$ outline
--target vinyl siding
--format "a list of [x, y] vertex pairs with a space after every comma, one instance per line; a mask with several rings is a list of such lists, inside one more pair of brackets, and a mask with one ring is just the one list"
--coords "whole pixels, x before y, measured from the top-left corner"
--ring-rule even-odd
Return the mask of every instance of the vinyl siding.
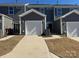
[[45, 18], [33, 12], [32, 12], [30, 13], [29, 14], [24, 16], [24, 17], [21, 18], [24, 20], [41, 20]]
[[60, 23], [61, 25], [60, 20], [59, 18], [58, 20], [54, 22], [54, 32], [57, 34], [61, 34], [61, 28]]
[[1, 36], [3, 32], [2, 31], [2, 16], [0, 16], [0, 36]]
[[[24, 34], [25, 34], [25, 22], [28, 21], [34, 21], [32, 20], [36, 21], [35, 20], [37, 21], [42, 20], [40, 21], [44, 21], [44, 17], [37, 14], [33, 12], [30, 13], [26, 15], [21, 18], [21, 33]], [[44, 25], [45, 27], [45, 24]]]
[[12, 18], [6, 16], [2, 16], [4, 17], [4, 32], [6, 32], [6, 29], [10, 29], [9, 28], [13, 29], [14, 28]]
[[73, 13], [69, 15], [62, 19], [64, 20], [61, 21], [66, 22], [78, 22], [79, 20], [79, 15], [75, 13]]

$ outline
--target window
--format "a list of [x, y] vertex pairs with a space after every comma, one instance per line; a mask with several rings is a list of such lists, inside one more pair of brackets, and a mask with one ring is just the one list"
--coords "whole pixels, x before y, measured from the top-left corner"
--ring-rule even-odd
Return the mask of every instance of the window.
[[0, 6], [0, 13], [7, 15], [8, 13], [8, 7], [6, 6]]
[[61, 16], [62, 14], [62, 8], [55, 8], [55, 16]]
[[45, 13], [45, 8], [40, 8], [40, 12]]
[[14, 7], [8, 7], [8, 14], [10, 14], [14, 15]]
[[64, 15], [70, 11], [70, 8], [62, 8], [62, 15]]
[[79, 10], [78, 8], [70, 8], [70, 11], [75, 10], [73, 9]]

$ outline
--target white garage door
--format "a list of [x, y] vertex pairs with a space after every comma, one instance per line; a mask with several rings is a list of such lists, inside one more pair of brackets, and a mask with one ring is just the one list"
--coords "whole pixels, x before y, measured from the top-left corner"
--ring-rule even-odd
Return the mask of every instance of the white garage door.
[[79, 35], [79, 22], [67, 22], [67, 36], [69, 36], [78, 37]]
[[42, 21], [26, 21], [25, 24], [25, 34], [28, 35], [38, 35], [42, 34]]

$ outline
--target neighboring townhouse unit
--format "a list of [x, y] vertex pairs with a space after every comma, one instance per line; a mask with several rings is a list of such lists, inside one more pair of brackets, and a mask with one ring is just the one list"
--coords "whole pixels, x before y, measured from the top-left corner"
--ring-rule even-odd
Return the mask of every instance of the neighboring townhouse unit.
[[79, 6], [77, 5], [52, 5], [38, 4], [34, 4], [36, 5], [33, 4], [31, 5], [26, 6], [29, 8], [27, 9], [31, 9], [32, 8], [41, 12], [46, 15], [46, 20], [47, 28], [49, 28], [51, 33], [54, 34], [61, 34], [59, 33], [58, 32], [58, 30], [57, 32], [55, 27], [56, 23], [55, 22], [57, 18], [62, 16], [71, 11], [75, 9], [79, 10]]
[[55, 23], [57, 24], [55, 28], [58, 28], [55, 30], [62, 34], [64, 34], [68, 36], [79, 36], [79, 11], [77, 10], [73, 10], [69, 12], [62, 16], [57, 19]]
[[[77, 5], [57, 5], [43, 4], [30, 4], [26, 6], [24, 5], [26, 4], [0, 4], [0, 13], [1, 13], [13, 18], [14, 24], [14, 32], [17, 34], [23, 34], [30, 35], [38, 33], [37, 35], [43, 33], [44, 30], [48, 28], [49, 28], [51, 33], [54, 34], [63, 34], [65, 33], [60, 33], [63, 28], [58, 31], [57, 28], [58, 28], [57, 25], [59, 25], [55, 22], [58, 22], [57, 19], [62, 17], [62, 16], [75, 9], [78, 10], [79, 10], [79, 6]], [[36, 28], [40, 28], [38, 29], [37, 30], [37, 31], [34, 29]], [[74, 16], [73, 16], [74, 18], [76, 17]], [[35, 25], [38, 24], [40, 25]], [[32, 29], [33, 27], [33, 31]]]
[[3, 14], [0, 14], [0, 36], [5, 36], [7, 34], [6, 29], [13, 29], [14, 28], [13, 23], [12, 19], [13, 20], [12, 18], [7, 16]]
[[4, 14], [12, 18], [13, 18], [13, 23], [14, 21], [13, 26], [14, 24], [14, 30], [16, 31], [13, 31], [17, 34], [19, 34], [19, 15], [18, 17], [19, 14], [24, 12], [24, 4], [0, 4], [0, 13], [3, 14]]

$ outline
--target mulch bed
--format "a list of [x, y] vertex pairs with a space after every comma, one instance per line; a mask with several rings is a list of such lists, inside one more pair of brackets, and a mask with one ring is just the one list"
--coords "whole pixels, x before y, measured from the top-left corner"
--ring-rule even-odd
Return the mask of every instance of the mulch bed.
[[8, 53], [13, 50], [13, 49], [19, 42], [24, 36], [22, 35], [18, 35], [16, 36], [15, 36], [11, 38], [4, 41], [0, 41], [0, 56], [4, 55]]
[[79, 58], [79, 42], [76, 41], [65, 37], [66, 38], [53, 39], [45, 40], [49, 49], [49, 51], [62, 58]]

